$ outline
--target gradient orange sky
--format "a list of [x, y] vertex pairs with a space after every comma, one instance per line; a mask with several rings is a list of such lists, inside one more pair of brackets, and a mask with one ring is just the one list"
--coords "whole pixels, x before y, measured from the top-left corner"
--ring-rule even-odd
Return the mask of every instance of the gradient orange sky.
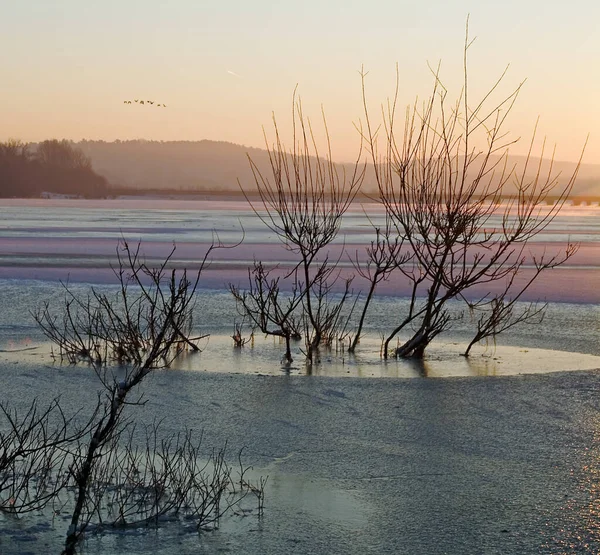
[[[508, 124], [513, 136], [529, 137], [538, 114], [541, 119], [540, 134], [557, 143], [557, 160], [576, 160], [587, 133], [591, 134], [584, 162], [600, 164], [600, 3], [595, 1], [507, 0], [501, 2], [436, 0], [420, 3], [402, 0], [207, 1], [203, 0], [157, 1], [31, 0], [4, 4], [0, 12], [0, 141], [10, 137], [33, 141], [49, 138], [88, 139], [224, 140], [251, 146], [263, 147], [262, 125], [269, 126], [273, 110], [283, 122], [289, 114], [292, 93], [297, 83], [307, 115], [318, 119], [322, 103], [327, 115], [336, 160], [345, 161], [354, 158], [359, 138], [352, 124], [362, 117], [359, 68], [365, 65], [369, 98], [375, 108], [393, 93], [396, 61], [401, 71], [400, 103], [404, 105], [429, 92], [432, 78], [426, 64], [442, 61], [442, 77], [451, 91], [457, 92], [461, 84], [461, 63], [465, 21], [470, 13], [470, 33], [477, 38], [470, 55], [471, 93], [475, 99], [510, 64], [503, 90], [507, 93], [523, 79], [528, 79]], [[167, 104], [167, 108], [122, 104], [125, 99], [145, 99]], [[527, 145], [525, 140], [511, 151], [524, 154]]]

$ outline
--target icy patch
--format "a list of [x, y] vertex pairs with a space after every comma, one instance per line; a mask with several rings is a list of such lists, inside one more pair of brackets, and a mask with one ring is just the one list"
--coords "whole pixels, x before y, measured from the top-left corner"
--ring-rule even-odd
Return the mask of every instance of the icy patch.
[[[241, 348], [234, 347], [232, 339], [224, 335], [212, 335], [202, 347], [202, 353], [189, 353], [175, 361], [172, 368], [195, 372], [209, 372], [272, 376], [307, 375], [338, 377], [393, 378], [499, 376], [593, 370], [600, 369], [600, 356], [553, 350], [507, 346], [485, 347], [474, 347], [469, 357], [462, 356], [467, 344], [458, 342], [436, 343], [430, 346], [424, 360], [382, 359], [380, 355], [380, 344], [375, 338], [362, 339], [359, 351], [352, 356], [340, 347], [337, 351], [323, 348], [315, 364], [309, 365], [301, 352], [302, 344], [297, 344], [293, 352], [294, 362], [291, 366], [282, 363], [283, 347], [278, 341], [271, 338], [255, 337], [254, 341]], [[0, 363], [15, 364], [24, 363], [45, 366], [60, 365], [60, 360], [52, 354], [52, 346], [46, 342], [21, 349], [0, 349]], [[325, 392], [328, 397], [344, 396], [332, 389]]]

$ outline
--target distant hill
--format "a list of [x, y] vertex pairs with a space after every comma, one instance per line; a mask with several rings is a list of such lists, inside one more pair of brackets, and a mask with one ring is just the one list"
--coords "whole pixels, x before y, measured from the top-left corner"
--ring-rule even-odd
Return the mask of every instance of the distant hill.
[[[249, 154], [260, 169], [268, 172], [269, 164], [266, 150], [224, 142], [204, 140], [200, 141], [157, 141], [134, 140], [113, 142], [95, 141], [82, 141], [74, 144], [91, 160], [93, 169], [115, 186], [139, 190], [210, 191], [239, 192], [238, 180], [248, 192], [255, 188], [255, 182], [248, 161]], [[600, 164], [582, 164], [573, 194], [577, 196], [591, 196], [600, 197]], [[560, 183], [567, 182], [576, 166], [573, 162], [554, 162], [553, 173], [561, 172]], [[375, 192], [372, 170], [367, 172], [363, 192]], [[524, 157], [515, 156], [510, 158], [510, 163], [515, 165], [520, 173], [525, 161]], [[529, 163], [527, 175], [535, 174], [540, 159], [532, 158]], [[542, 172], [546, 171], [550, 163], [546, 159], [542, 164]], [[340, 171], [345, 165], [348, 172], [352, 165], [339, 164]]]
[[254, 188], [254, 181], [247, 157], [248, 153], [262, 167], [267, 167], [268, 157], [265, 150], [247, 147], [230, 143], [204, 140], [195, 142], [187, 141], [155, 141], [134, 140], [113, 142], [95, 141], [82, 141], [76, 144], [92, 161], [92, 167], [113, 185], [141, 190], [158, 189], [212, 191], [239, 191], [238, 178], [244, 187]]

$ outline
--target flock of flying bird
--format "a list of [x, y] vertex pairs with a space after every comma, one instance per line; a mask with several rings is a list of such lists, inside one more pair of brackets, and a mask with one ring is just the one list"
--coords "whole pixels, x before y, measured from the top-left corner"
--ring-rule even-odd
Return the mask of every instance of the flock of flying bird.
[[[146, 104], [154, 105], [155, 101], [148, 100], [144, 101], [144, 100], [135, 99], [133, 102], [138, 103], [143, 105]], [[166, 104], [156, 103], [157, 108], [158, 107], [167, 107]], [[131, 104], [132, 102], [131, 100], [124, 100], [125, 105], [126, 104]]]

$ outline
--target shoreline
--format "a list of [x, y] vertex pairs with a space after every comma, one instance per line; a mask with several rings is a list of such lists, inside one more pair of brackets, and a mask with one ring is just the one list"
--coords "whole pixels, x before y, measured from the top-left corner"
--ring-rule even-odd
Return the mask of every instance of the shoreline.
[[[118, 195], [112, 198], [63, 197], [59, 195], [50, 197], [0, 197], [0, 206], [38, 206], [61, 207], [76, 207], [83, 206], [93, 208], [130, 207], [135, 204], [134, 208], [144, 208], [150, 203], [165, 201], [170, 204], [176, 205], [179, 210], [195, 210], [200, 206], [204, 209], [220, 209], [224, 206], [231, 208], [236, 205], [242, 205], [244, 210], [249, 208], [249, 201], [261, 206], [261, 198], [257, 191], [244, 192], [232, 190], [224, 191], [213, 190], [187, 194], [181, 194], [176, 191], [172, 193], [157, 193]], [[600, 210], [600, 197], [575, 197], [566, 202], [561, 211], [575, 210], [592, 212]], [[383, 209], [377, 197], [377, 191], [371, 193], [359, 193], [350, 205], [349, 211], [360, 211], [363, 204]], [[550, 208], [551, 204], [541, 204], [539, 208]], [[157, 210], [165, 210], [170, 208], [153, 208]], [[503, 202], [498, 208], [505, 207]]]

